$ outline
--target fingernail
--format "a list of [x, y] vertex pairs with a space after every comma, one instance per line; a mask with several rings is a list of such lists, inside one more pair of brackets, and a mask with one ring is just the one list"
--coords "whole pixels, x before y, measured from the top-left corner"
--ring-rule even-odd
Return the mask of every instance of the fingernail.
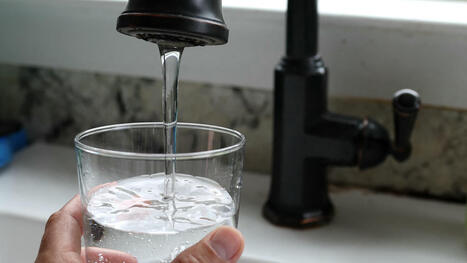
[[216, 231], [209, 241], [211, 246], [215, 251], [219, 257], [225, 260], [229, 260], [233, 258], [237, 253], [241, 247], [242, 241], [240, 236], [232, 229], [224, 227], [226, 228], [221, 228]]

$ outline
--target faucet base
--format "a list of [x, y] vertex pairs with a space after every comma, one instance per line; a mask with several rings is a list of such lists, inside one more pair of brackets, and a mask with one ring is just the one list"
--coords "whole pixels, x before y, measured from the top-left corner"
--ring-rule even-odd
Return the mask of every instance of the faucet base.
[[268, 201], [263, 208], [263, 215], [267, 220], [276, 225], [294, 228], [301, 228], [299, 229], [318, 227], [329, 223], [332, 219], [334, 215], [334, 208], [332, 204], [329, 204], [329, 206], [322, 209], [317, 209], [300, 213], [290, 214], [275, 210]]

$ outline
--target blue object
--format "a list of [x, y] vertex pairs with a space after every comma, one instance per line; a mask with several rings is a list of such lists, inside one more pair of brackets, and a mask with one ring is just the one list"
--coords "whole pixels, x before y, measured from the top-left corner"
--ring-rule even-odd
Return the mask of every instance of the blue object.
[[11, 161], [12, 157], [12, 153], [11, 148], [8, 141], [5, 137], [1, 137], [3, 138], [0, 138], [0, 167], [2, 167], [4, 166]]
[[5, 125], [12, 125], [10, 124], [0, 123], [0, 126], [4, 126], [0, 130], [3, 130], [4, 132], [0, 134], [0, 168], [8, 164], [12, 160], [13, 154], [21, 149], [27, 145], [27, 137], [25, 131], [18, 125], [14, 125], [15, 128], [5, 127]]

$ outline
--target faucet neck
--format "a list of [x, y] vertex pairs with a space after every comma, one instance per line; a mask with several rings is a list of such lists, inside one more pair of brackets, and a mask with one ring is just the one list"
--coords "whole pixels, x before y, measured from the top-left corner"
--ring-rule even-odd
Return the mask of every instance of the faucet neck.
[[287, 40], [286, 44], [287, 48], [286, 53], [287, 57], [302, 58], [316, 56], [318, 49], [318, 19], [317, 0], [288, 0], [287, 21]]

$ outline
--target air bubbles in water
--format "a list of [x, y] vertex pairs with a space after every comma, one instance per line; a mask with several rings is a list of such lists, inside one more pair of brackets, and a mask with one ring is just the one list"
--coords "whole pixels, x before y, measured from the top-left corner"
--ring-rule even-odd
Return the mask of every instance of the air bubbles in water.
[[[186, 247], [202, 239], [206, 234], [221, 225], [234, 225], [235, 204], [227, 191], [216, 182], [209, 179], [183, 174], [176, 174], [181, 179], [176, 181], [177, 197], [169, 202], [173, 204], [174, 210], [160, 209], [164, 204], [165, 173], [151, 175], [144, 175], [126, 179], [119, 181], [115, 184], [100, 188], [89, 200], [85, 216], [87, 220], [86, 231], [91, 231], [91, 238], [85, 242], [87, 246], [105, 247], [119, 250], [129, 253], [138, 257], [139, 262], [162, 262], [158, 259], [170, 258], [183, 250], [172, 251], [173, 248], [180, 248], [180, 244]], [[121, 195], [111, 194], [119, 187]], [[112, 204], [109, 206], [101, 206], [102, 203]], [[148, 192], [147, 189], [152, 189], [152, 193]]]

